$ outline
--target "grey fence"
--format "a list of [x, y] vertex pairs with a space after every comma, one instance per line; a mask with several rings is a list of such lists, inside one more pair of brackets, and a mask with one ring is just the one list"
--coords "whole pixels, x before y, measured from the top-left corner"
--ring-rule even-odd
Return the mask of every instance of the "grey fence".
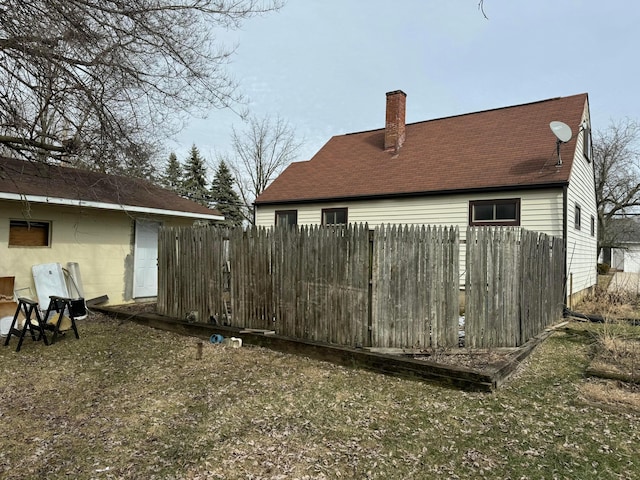
[[[337, 229], [314, 226], [295, 228], [217, 230], [213, 228], [162, 228], [160, 233], [158, 310], [162, 314], [178, 318], [196, 318], [200, 321], [216, 321], [239, 327], [274, 330], [280, 335], [342, 345], [409, 348], [447, 348], [458, 346], [459, 316], [459, 263], [460, 242], [457, 228], [414, 226], [381, 226], [371, 230], [364, 224]], [[481, 228], [467, 231], [465, 340], [468, 347], [518, 346], [560, 317], [562, 310], [562, 242], [546, 236], [518, 229], [495, 229]], [[559, 295], [548, 295], [551, 289]]]
[[561, 317], [564, 297], [564, 248], [562, 239], [517, 228], [468, 228], [466, 243], [466, 262], [467, 268], [465, 289], [466, 307], [465, 314], [466, 346], [473, 348], [479, 347], [484, 348], [521, 345]]

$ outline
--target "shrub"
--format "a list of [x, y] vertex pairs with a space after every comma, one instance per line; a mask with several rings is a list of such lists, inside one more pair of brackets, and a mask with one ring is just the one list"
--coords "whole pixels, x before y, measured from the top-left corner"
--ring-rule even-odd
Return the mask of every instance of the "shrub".
[[604, 275], [608, 274], [610, 269], [610, 265], [606, 263], [598, 263], [597, 266], [597, 271], [599, 275]]

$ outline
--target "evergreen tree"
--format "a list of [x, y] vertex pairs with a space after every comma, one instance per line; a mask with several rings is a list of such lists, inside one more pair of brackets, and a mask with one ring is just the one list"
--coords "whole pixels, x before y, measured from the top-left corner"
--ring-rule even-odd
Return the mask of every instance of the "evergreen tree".
[[184, 174], [182, 183], [183, 191], [183, 195], [204, 206], [208, 206], [208, 196], [206, 176], [206, 169], [203, 158], [195, 145], [193, 145], [189, 156], [184, 166]]
[[235, 181], [226, 163], [222, 160], [219, 164], [216, 172], [211, 184], [210, 195], [211, 206], [221, 212], [225, 217], [224, 225], [232, 227], [241, 225], [243, 220], [243, 216], [241, 208], [241, 201], [239, 195], [233, 188]]
[[162, 183], [162, 186], [179, 194], [182, 194], [182, 167], [175, 153], [171, 152], [164, 172], [161, 179]]

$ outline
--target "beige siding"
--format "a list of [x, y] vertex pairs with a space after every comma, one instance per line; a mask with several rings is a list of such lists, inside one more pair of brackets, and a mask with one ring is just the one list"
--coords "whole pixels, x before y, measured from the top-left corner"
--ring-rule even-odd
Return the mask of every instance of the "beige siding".
[[[107, 294], [112, 304], [122, 303], [130, 300], [131, 283], [133, 276], [133, 217], [121, 212], [46, 205], [40, 204], [3, 201], [0, 210], [0, 276], [15, 276], [15, 289], [31, 288], [31, 293], [36, 294], [31, 271], [33, 265], [45, 263], [60, 263], [64, 268], [68, 262], [78, 262], [86, 298], [92, 298]], [[51, 222], [51, 247], [8, 247], [9, 229], [9, 220], [27, 218]], [[175, 218], [170, 224], [191, 225], [194, 221], [190, 219], [183, 221]]]
[[[469, 201], [510, 198], [521, 198], [521, 227], [550, 235], [562, 237], [562, 217], [563, 205], [561, 189], [542, 189], [529, 191], [439, 196], [327, 203], [319, 204], [304, 204], [281, 207], [258, 207], [256, 213], [256, 223], [261, 226], [273, 226], [275, 221], [275, 210], [298, 210], [298, 225], [321, 224], [321, 211], [325, 208], [348, 208], [348, 219], [350, 223], [368, 223], [371, 228], [383, 223], [440, 225], [444, 226], [455, 225], [459, 227], [461, 241], [465, 240], [468, 223]], [[461, 286], [464, 282], [464, 273], [466, 269], [464, 244], [462, 244], [460, 254], [460, 264]]]
[[[567, 261], [568, 279], [567, 290], [569, 294], [576, 293], [593, 285], [597, 282], [597, 221], [595, 221], [596, 231], [591, 236], [591, 218], [597, 219], [597, 212], [594, 181], [593, 161], [588, 161], [583, 154], [583, 133], [579, 130], [573, 134], [578, 136], [578, 142], [571, 172], [570, 183], [567, 194], [567, 214], [568, 218], [567, 231]], [[574, 214], [576, 204], [581, 207], [581, 227], [578, 231], [574, 225]], [[585, 107], [584, 119], [589, 123], [588, 110]]]
[[303, 204], [279, 207], [267, 206], [257, 208], [256, 221], [259, 226], [274, 226], [276, 210], [289, 210], [294, 209], [298, 211], [298, 225], [321, 224], [321, 211], [325, 208], [348, 207], [348, 218], [350, 223], [368, 223], [371, 227], [385, 223], [408, 224], [455, 225], [460, 227], [461, 234], [468, 224], [469, 201], [510, 198], [521, 198], [521, 217], [522, 227], [551, 235], [562, 236], [562, 191], [558, 189], [538, 190], [501, 193], [486, 193], [471, 195], [454, 195], [376, 200]]

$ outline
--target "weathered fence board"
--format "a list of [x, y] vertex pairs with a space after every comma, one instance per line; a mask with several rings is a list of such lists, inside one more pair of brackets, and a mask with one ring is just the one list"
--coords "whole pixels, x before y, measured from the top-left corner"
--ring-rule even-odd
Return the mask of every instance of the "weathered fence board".
[[562, 239], [532, 232], [524, 232], [522, 241], [524, 253], [521, 260], [523, 274], [522, 281], [520, 305], [521, 325], [521, 336], [520, 340], [522, 343], [536, 335], [560, 317], [564, 306], [564, 245]]
[[195, 314], [199, 321], [209, 321], [209, 317], [219, 315], [224, 309], [223, 299], [224, 281], [225, 249], [224, 240], [227, 234], [222, 230], [204, 227], [187, 228], [183, 227], [162, 227], [159, 234], [158, 279], [158, 311], [166, 315], [182, 319]]
[[346, 345], [364, 345], [366, 339], [368, 283], [369, 279], [368, 254], [368, 228], [364, 226], [351, 226], [341, 229], [314, 227], [264, 229], [258, 228], [235, 232], [231, 238], [232, 301], [233, 309], [232, 325], [251, 328], [276, 329], [280, 335]]
[[465, 346], [472, 348], [488, 348], [502, 346], [515, 346], [519, 338], [519, 322], [518, 311], [513, 305], [519, 303], [519, 282], [511, 280], [519, 278], [519, 242], [520, 228], [467, 228], [466, 261], [467, 273], [465, 289], [466, 298], [465, 317]]
[[[306, 226], [295, 228], [258, 228], [227, 230], [210, 227], [186, 228], [162, 228], [159, 240], [159, 281], [158, 310], [160, 314], [206, 322], [214, 319], [232, 326], [272, 330], [289, 337], [352, 346], [411, 348], [446, 348], [458, 345], [459, 283], [459, 233], [456, 227], [380, 226], [371, 232], [367, 225], [351, 225], [345, 228]], [[470, 228], [467, 233], [466, 256], [466, 347], [485, 348], [522, 345], [559, 317], [562, 313], [564, 248], [562, 240], [515, 228]], [[231, 317], [227, 316], [226, 300], [230, 301]], [[225, 287], [228, 278], [230, 293]]]
[[466, 297], [465, 320], [465, 346], [472, 348], [512, 347], [521, 345], [561, 317], [563, 301], [563, 277], [564, 247], [561, 239], [517, 228], [469, 228], [467, 232], [466, 257], [467, 272], [465, 290]]
[[455, 228], [436, 228], [420, 226], [377, 226], [374, 237], [372, 289], [372, 347], [424, 348], [429, 347], [452, 347], [458, 345], [458, 275], [459, 263], [456, 253], [458, 249], [458, 234]]

